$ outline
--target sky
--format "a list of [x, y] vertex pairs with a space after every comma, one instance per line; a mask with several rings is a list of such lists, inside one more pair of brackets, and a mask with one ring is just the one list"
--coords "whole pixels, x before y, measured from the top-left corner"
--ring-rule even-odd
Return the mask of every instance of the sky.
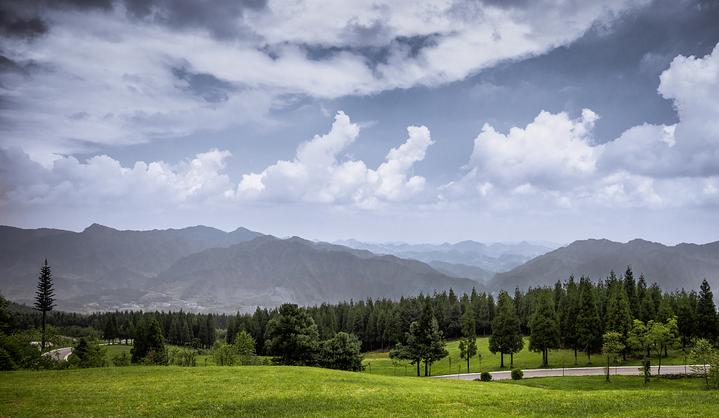
[[34, 0], [4, 0], [0, 5], [0, 224], [80, 230], [95, 222], [122, 229], [148, 229], [207, 225], [230, 231], [240, 226], [280, 236], [299, 235], [310, 239], [422, 242], [541, 240], [562, 243], [589, 238], [705, 243], [719, 239], [719, 2], [715, 0], [502, 1], [496, 0], [362, 1]]

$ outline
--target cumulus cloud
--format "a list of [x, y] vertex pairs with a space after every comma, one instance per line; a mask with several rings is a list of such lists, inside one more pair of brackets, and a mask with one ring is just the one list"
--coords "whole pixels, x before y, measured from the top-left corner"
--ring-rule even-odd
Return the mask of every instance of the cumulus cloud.
[[478, 179], [511, 187], [527, 184], [537, 184], [550, 187], [569, 179], [582, 179], [594, 173], [597, 151], [590, 143], [590, 133], [598, 117], [592, 110], [584, 109], [580, 118], [572, 120], [566, 113], [553, 114], [544, 110], [530, 123], [524, 128], [512, 128], [506, 135], [496, 131], [491, 125], [485, 124], [480, 134], [476, 137], [470, 163], [475, 175]]
[[368, 168], [363, 161], [342, 158], [341, 154], [359, 136], [360, 127], [341, 111], [336, 114], [331, 130], [325, 135], [317, 135], [311, 140], [300, 145], [292, 161], [281, 160], [258, 173], [245, 174], [237, 189], [238, 199], [299, 200], [313, 202], [345, 204], [349, 203], [362, 207], [376, 207], [385, 202], [394, 202], [408, 199], [424, 191], [425, 178], [411, 174], [413, 165], [425, 158], [426, 150], [433, 142], [426, 127], [411, 126], [407, 128], [408, 138], [403, 144], [389, 151], [383, 163], [375, 170]]
[[371, 209], [382, 207], [385, 203], [406, 201], [421, 194], [425, 188], [425, 177], [412, 174], [414, 164], [424, 159], [427, 149], [433, 142], [426, 127], [408, 126], [408, 140], [387, 152], [385, 161], [375, 169], [368, 168], [364, 162], [346, 157], [347, 147], [357, 139], [361, 128], [344, 113], [338, 111], [329, 133], [315, 137], [299, 146], [294, 159], [290, 161], [279, 160], [259, 173], [244, 174], [238, 184], [227, 173], [227, 160], [232, 156], [229, 151], [213, 149], [177, 163], [137, 161], [130, 166], [124, 166], [118, 161], [104, 154], [81, 161], [72, 156], [61, 157], [44, 166], [34, 161], [20, 148], [0, 148], [0, 205], [15, 212], [25, 207], [64, 208], [78, 207], [131, 208], [154, 210], [172, 210], [177, 207], [225, 207], [253, 202], [278, 201], [297, 203], [317, 203]]
[[81, 161], [73, 157], [57, 158], [48, 169], [31, 160], [28, 155], [18, 149], [0, 149], [0, 174], [0, 205], [17, 208], [27, 206], [64, 207], [99, 206], [116, 209], [138, 205], [145, 209], [164, 208], [181, 205], [218, 201], [233, 193], [234, 186], [225, 172], [226, 160], [231, 154], [227, 151], [213, 150], [198, 154], [194, 158], [172, 165], [161, 161], [149, 162], [139, 161], [130, 167], [125, 167], [118, 161], [106, 155], [100, 155]]
[[628, 129], [617, 138], [604, 144], [595, 144], [590, 135], [599, 115], [585, 108], [580, 117], [571, 120], [566, 113], [553, 114], [543, 111], [524, 128], [516, 127], [503, 134], [486, 124], [475, 140], [467, 174], [461, 179], [440, 188], [440, 198], [445, 200], [464, 195], [468, 191], [498, 207], [518, 206], [517, 201], [529, 197], [536, 203], [543, 199], [557, 207], [577, 207], [595, 205], [625, 207], [653, 207], [717, 205], [716, 185], [719, 178], [719, 44], [713, 52], [701, 58], [677, 56], [661, 75], [658, 91], [664, 98], [672, 99], [680, 120], [676, 125], [643, 124]]

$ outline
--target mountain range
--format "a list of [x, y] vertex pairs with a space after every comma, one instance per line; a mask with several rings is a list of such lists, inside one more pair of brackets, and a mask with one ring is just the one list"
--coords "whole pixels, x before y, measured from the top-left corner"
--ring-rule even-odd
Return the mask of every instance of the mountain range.
[[518, 286], [522, 288], [553, 285], [557, 280], [566, 280], [571, 273], [577, 278], [583, 275], [596, 279], [604, 278], [613, 270], [618, 275], [623, 274], [630, 265], [636, 278], [642, 273], [648, 283], [657, 282], [664, 290], [689, 289], [697, 289], [703, 279], [707, 279], [713, 288], [719, 288], [719, 241], [700, 245], [683, 243], [674, 246], [638, 239], [623, 243], [602, 239], [590, 239], [578, 241], [535, 258], [526, 263], [507, 272], [497, 273], [488, 285], [492, 289], [513, 289]]
[[0, 227], [0, 292], [10, 299], [27, 303], [32, 301], [36, 277], [41, 264], [46, 257], [53, 268], [58, 304], [62, 309], [82, 311], [113, 309], [179, 309], [231, 311], [290, 302], [309, 304], [370, 297], [397, 297], [452, 288], [462, 291], [470, 290], [477, 282], [443, 274], [424, 263], [323, 243], [316, 243], [295, 237], [283, 240], [241, 228], [229, 233], [203, 226], [178, 229], [143, 231], [119, 231], [96, 223], [81, 232], [46, 229], [29, 230], [11, 227]]
[[[448, 269], [452, 274], [459, 273], [480, 281], [484, 281], [492, 277], [494, 273], [507, 271], [524, 263], [535, 257], [539, 256], [559, 247], [561, 245], [547, 242], [529, 242], [525, 241], [513, 243], [484, 243], [468, 240], [455, 243], [429, 244], [383, 243], [368, 243], [350, 239], [334, 242], [338, 244], [359, 249], [367, 250], [377, 254], [389, 254], [404, 258], [414, 259], [429, 263], [439, 269]], [[465, 267], [453, 267], [446, 264], [459, 265]]]
[[[355, 240], [341, 245], [310, 241], [297, 237], [282, 239], [241, 228], [228, 232], [204, 226], [175, 229], [143, 231], [122, 231], [96, 224], [80, 232], [51, 229], [23, 229], [0, 225], [0, 293], [16, 302], [31, 303], [40, 266], [46, 257], [53, 269], [58, 308], [75, 311], [90, 311], [124, 309], [175, 309], [223, 311], [252, 310], [256, 306], [274, 306], [286, 302], [309, 305], [353, 299], [409, 296], [450, 289], [461, 292], [473, 289], [492, 291], [551, 285], [572, 275], [603, 279], [612, 270], [620, 274], [630, 265], [638, 276], [644, 273], [648, 283], [657, 282], [663, 289], [696, 288], [705, 277], [713, 287], [719, 288], [719, 243], [666, 245], [637, 239], [626, 243], [594, 239], [577, 241], [555, 250], [537, 243], [487, 244], [469, 241], [453, 244], [364, 244]], [[492, 259], [492, 270], [478, 265]], [[514, 257], [525, 261], [507, 262]]]

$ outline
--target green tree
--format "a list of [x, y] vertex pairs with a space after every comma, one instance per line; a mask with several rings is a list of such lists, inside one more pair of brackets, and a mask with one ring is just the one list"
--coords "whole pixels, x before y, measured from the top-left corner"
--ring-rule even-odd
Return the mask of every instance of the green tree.
[[610, 382], [610, 367], [612, 363], [616, 363], [619, 354], [623, 352], [625, 348], [624, 339], [625, 338], [621, 333], [613, 331], [603, 334], [603, 342], [602, 351], [605, 356], [607, 361], [606, 366], [606, 381]]
[[706, 385], [709, 386], [709, 373], [712, 361], [716, 358], [716, 353], [712, 344], [708, 339], [701, 338], [694, 341], [694, 345], [690, 351], [689, 358], [693, 365], [691, 367], [692, 371], [702, 376], [705, 380]]
[[530, 333], [529, 349], [533, 351], [542, 353], [542, 367], [548, 366], [548, 351], [552, 348], [558, 348], [560, 343], [560, 334], [559, 323], [555, 309], [554, 300], [550, 294], [543, 292], [539, 297], [539, 304], [532, 317], [530, 323], [531, 335]]
[[268, 353], [273, 356], [276, 363], [288, 365], [312, 365], [316, 363], [316, 356], [318, 349], [318, 341], [319, 335], [317, 327], [314, 321], [305, 310], [301, 309], [295, 304], [282, 304], [277, 313], [267, 324], [265, 348]]
[[131, 353], [133, 363], [167, 364], [167, 354], [164, 342], [164, 339], [160, 325], [156, 318], [151, 317], [146, 321], [141, 319], [135, 327], [135, 336]]
[[218, 341], [213, 346], [212, 351], [212, 355], [214, 363], [219, 366], [230, 366], [236, 364], [237, 354], [236, 349], [233, 345]]
[[428, 349], [424, 360], [425, 366], [425, 376], [431, 375], [431, 368], [428, 372], [428, 363], [430, 367], [433, 363], [442, 359], [448, 356], [448, 351], [446, 348], [446, 344], [443, 338], [443, 334], [439, 329], [438, 323], [436, 319], [432, 318], [428, 335]]
[[71, 365], [81, 368], [102, 367], [107, 366], [106, 353], [105, 348], [101, 347], [97, 341], [88, 339], [81, 337], [75, 347], [68, 359]]
[[241, 358], [246, 357], [254, 356], [256, 354], [255, 341], [251, 334], [244, 330], [243, 330], [238, 333], [234, 339], [233, 345], [237, 353]]
[[477, 354], [476, 331], [475, 316], [471, 305], [467, 304], [465, 311], [462, 317], [462, 338], [459, 343], [460, 354], [460, 358], [466, 360], [467, 366], [467, 371], [469, 374], [470, 366], [470, 359]]
[[410, 324], [409, 330], [406, 334], [405, 339], [405, 344], [397, 343], [393, 349], [389, 352], [389, 357], [394, 360], [406, 360], [416, 367], [416, 375], [420, 377], [420, 366], [424, 353], [424, 345], [422, 344], [423, 336], [418, 322], [416, 320]]
[[352, 334], [344, 332], [339, 332], [332, 338], [322, 342], [320, 352], [320, 365], [326, 368], [353, 371], [359, 371], [363, 370], [361, 348], [361, 344], [358, 338]]
[[581, 278], [579, 288], [579, 304], [578, 313], [576, 318], [577, 336], [577, 343], [586, 353], [589, 365], [591, 362], [591, 353], [597, 350], [601, 343], [602, 334], [601, 325], [593, 288], [591, 281], [587, 278]]
[[117, 320], [115, 315], [109, 314], [106, 319], [105, 326], [103, 332], [103, 339], [109, 343], [114, 340], [118, 337], [118, 331]]
[[504, 368], [504, 355], [509, 353], [511, 357], [510, 363], [510, 367], [513, 367], [513, 354], [520, 351], [524, 344], [520, 330], [520, 322], [513, 303], [507, 292], [503, 291], [499, 295], [495, 317], [492, 323], [492, 333], [489, 339], [489, 349], [494, 354], [500, 352], [500, 367]]
[[697, 337], [707, 339], [713, 342], [717, 337], [718, 330], [717, 327], [717, 313], [713, 298], [713, 294], [707, 281], [703, 279], [698, 297], [696, 312], [696, 323], [701, 325], [697, 327], [696, 332]]
[[45, 351], [46, 339], [46, 318], [47, 312], [52, 311], [55, 306], [54, 290], [51, 270], [46, 258], [44, 264], [41, 269], [36, 290], [34, 309], [40, 311], [42, 315], [41, 320], [41, 351]]
[[605, 331], [613, 331], [619, 333], [622, 337], [622, 344], [626, 347], [626, 339], [633, 324], [631, 309], [629, 304], [629, 300], [626, 294], [626, 287], [619, 284], [615, 284], [610, 287], [610, 297], [608, 303], [605, 323]]
[[575, 281], [574, 276], [570, 276], [569, 280], [566, 285], [566, 296], [560, 302], [560, 336], [561, 344], [565, 347], [574, 349], [574, 364], [577, 365], [578, 361], [577, 357], [578, 345], [576, 319], [579, 307], [579, 290]]
[[641, 321], [635, 318], [631, 329], [629, 332], [627, 340], [629, 347], [636, 351], [640, 351], [646, 359], [650, 356], [651, 342], [648, 334], [649, 328]]
[[658, 369], [657, 374], [661, 373], [662, 354], [670, 348], [672, 348], [678, 345], [679, 341], [677, 322], [676, 318], [672, 317], [665, 323], [657, 321], [650, 321], [647, 327], [647, 336], [649, 348], [657, 354], [658, 360]]
[[631, 311], [632, 318], [639, 318], [639, 308], [637, 294], [637, 287], [636, 282], [633, 276], [633, 272], [631, 266], [627, 266], [627, 268], [624, 274], [623, 284], [628, 301]]

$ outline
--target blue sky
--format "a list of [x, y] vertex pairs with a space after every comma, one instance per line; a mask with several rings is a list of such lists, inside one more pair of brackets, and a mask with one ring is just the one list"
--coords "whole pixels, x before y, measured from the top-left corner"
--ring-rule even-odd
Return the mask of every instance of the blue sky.
[[719, 239], [719, 28], [719, 5], [712, 1], [503, 2], [491, 1], [364, 2], [288, 1], [151, 1], [114, 0], [12, 1], [2, 2], [0, 28], [0, 223], [28, 227], [50, 226], [80, 230], [94, 221], [130, 230], [204, 224], [227, 229], [243, 226], [274, 234], [333, 240], [351, 237], [371, 241], [439, 242], [472, 239], [483, 241], [544, 240], [562, 242], [591, 237], [626, 240], [638, 237], [665, 242], [705, 242]]

